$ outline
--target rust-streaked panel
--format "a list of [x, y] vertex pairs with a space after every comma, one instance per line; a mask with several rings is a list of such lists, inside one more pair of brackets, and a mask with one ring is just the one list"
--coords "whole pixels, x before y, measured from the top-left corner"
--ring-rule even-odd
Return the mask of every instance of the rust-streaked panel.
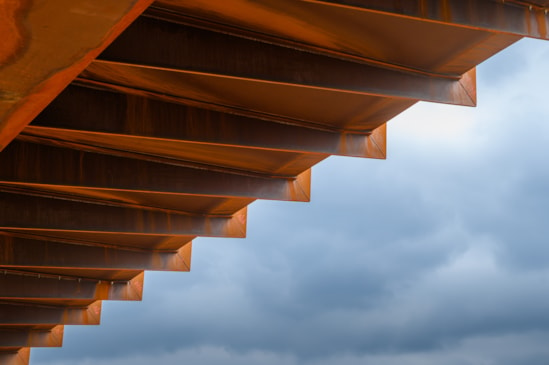
[[10, 234], [25, 238], [36, 239], [49, 239], [62, 242], [79, 242], [83, 244], [93, 244], [97, 243], [107, 245], [132, 249], [151, 249], [167, 251], [176, 251], [185, 244], [192, 241], [197, 236], [187, 235], [178, 235], [152, 234], [144, 235], [137, 232], [123, 233], [103, 232], [99, 231], [95, 232], [63, 231], [40, 230], [38, 229], [30, 231], [26, 230], [10, 229], [5, 231]]
[[0, 275], [0, 300], [15, 300], [22, 302], [29, 300], [46, 300], [51, 301], [74, 300], [89, 300], [93, 301], [102, 300], [141, 300], [142, 296], [143, 282], [143, 273], [140, 274], [130, 281], [117, 282], [113, 282], [89, 279], [82, 279], [77, 277], [48, 275], [31, 272], [7, 270], [4, 269]]
[[[497, 1], [463, 0], [453, 0], [451, 5], [467, 12], [461, 16], [470, 25], [458, 24], [460, 18], [449, 16], [450, 8], [443, 9], [439, 0], [421, 1], [376, 0], [314, 1], [271, 0], [229, 0], [221, 2], [213, 2], [206, 0], [160, 0], [146, 14], [153, 17], [214, 30], [306, 50], [335, 57], [392, 68], [434, 74], [446, 73], [460, 75], [521, 38], [524, 32], [535, 31], [534, 22], [542, 25], [548, 16], [542, 12], [524, 16], [525, 8], [507, 4], [485, 5]], [[509, 32], [500, 33], [488, 26], [490, 22], [509, 28]], [[506, 12], [502, 18], [501, 11]]]
[[[240, 147], [217, 145], [206, 145], [166, 139], [143, 138], [125, 135], [111, 135], [107, 136], [103, 133], [85, 132], [63, 129], [53, 129], [29, 126], [18, 138], [22, 140], [45, 144], [52, 144], [80, 150], [95, 151], [101, 153], [153, 161], [173, 165], [178, 165], [243, 175], [249, 175], [263, 177], [293, 178], [327, 157], [329, 154], [311, 153], [299, 153], [283, 151], [261, 150], [248, 149]], [[286, 200], [281, 197], [273, 199]], [[56, 138], [51, 138], [52, 133]]]
[[5, 349], [4, 351], [0, 351], [0, 363], [3, 365], [28, 365], [30, 358], [30, 348], [25, 347], [21, 348], [17, 347], [12, 348], [14, 349]]
[[[131, 92], [128, 88], [133, 88], [135, 93], [142, 89], [142, 95], [152, 92], [186, 100], [200, 100], [203, 105], [214, 105], [237, 113], [243, 111], [270, 119], [291, 122], [295, 120], [314, 125], [344, 128], [351, 120], [358, 130], [371, 130], [386, 122], [415, 103], [421, 96], [416, 94], [417, 99], [395, 98], [333, 90], [278, 83], [263, 82], [252, 79], [223, 77], [215, 74], [173, 70], [102, 61], [96, 61], [81, 75], [86, 79], [102, 82], [104, 86], [120, 91]], [[462, 89], [459, 82], [454, 82], [453, 87]], [[468, 95], [463, 98], [469, 100]]]
[[0, 229], [16, 229], [33, 232], [38, 230], [51, 231], [106, 232], [119, 233], [163, 234], [189, 236], [194, 235], [236, 237], [245, 237], [246, 210], [244, 209], [231, 216], [204, 216], [161, 211], [134, 207], [126, 207], [86, 203], [72, 200], [47, 198], [38, 196], [0, 192]]
[[[459, 76], [438, 77], [425, 75], [341, 60], [298, 50], [214, 32], [146, 18], [139, 18], [115, 41], [100, 56], [101, 60], [143, 65], [165, 69], [179, 70], [198, 74], [205, 73], [223, 77], [234, 78], [323, 89], [378, 96], [389, 96], [466, 105], [476, 104], [456, 84]], [[227, 58], [227, 54], [233, 53], [240, 55], [233, 58]], [[199, 47], [202, 51], [196, 52]]]
[[395, 0], [382, 1], [370, 0], [303, 0], [307, 2], [323, 5], [331, 8], [336, 7], [349, 8], [364, 11], [380, 12], [394, 16], [412, 17], [424, 21], [430, 21], [436, 23], [444, 23], [454, 26], [476, 30], [478, 29], [511, 34], [545, 39], [549, 39], [547, 31], [549, 22], [547, 3], [543, 0], [504, 0], [500, 1], [464, 0], [448, 0], [444, 1], [434, 0], [417, 0], [404, 2]]
[[[314, 94], [308, 98], [301, 98], [297, 100], [288, 98], [284, 94], [275, 96], [280, 103], [280, 112], [267, 113], [258, 110], [232, 106], [228, 104], [217, 103], [210, 100], [189, 98], [184, 95], [168, 95], [167, 90], [142, 89], [147, 86], [138, 84], [131, 86], [83, 78], [78, 78], [73, 82], [77, 85], [113, 91], [130, 95], [136, 95], [172, 103], [196, 106], [196, 107], [254, 118], [279, 122], [284, 124], [297, 125], [323, 130], [327, 129], [343, 130], [362, 133], [371, 131], [413, 105], [417, 102], [413, 100], [384, 98], [369, 98], [367, 102], [363, 100], [355, 100], [351, 94], [345, 98], [340, 95], [329, 95], [317, 90], [308, 90]], [[325, 102], [329, 105], [342, 105], [342, 108], [327, 108]], [[317, 110], [304, 101], [315, 101]], [[296, 104], [300, 100], [301, 104]]]
[[61, 305], [49, 305], [29, 304], [17, 302], [12, 302], [0, 301], [0, 325], [16, 326], [17, 325], [56, 325], [60, 324], [69, 325], [96, 325], [100, 323], [101, 307], [101, 301], [97, 301], [87, 306], [77, 307], [69, 307]]
[[[64, 325], [58, 325], [50, 329], [37, 329], [22, 327], [24, 328], [0, 328], [0, 349], [7, 347], [61, 347], [63, 342]], [[0, 363], [4, 364], [1, 360]]]
[[[43, 111], [23, 133], [28, 134], [40, 133], [38, 127], [50, 128], [39, 134], [45, 137], [47, 132], [52, 136], [56, 135], [56, 129], [100, 133], [107, 138], [112, 134], [140, 137], [135, 139], [136, 143], [148, 138], [153, 139], [161, 139], [172, 144], [176, 141], [186, 141], [198, 144], [221, 145], [268, 150], [346, 155], [361, 157], [372, 157], [377, 155], [377, 151], [371, 149], [369, 131], [353, 132], [358, 128], [351, 125], [355, 120], [349, 120], [345, 129], [328, 126], [309, 127], [305, 125], [276, 122], [187, 105], [178, 104], [144, 97], [74, 86], [70, 86]], [[79, 136], [75, 133], [74, 138]]]
[[[309, 196], [292, 194], [292, 186], [299, 183], [297, 177], [282, 177], [254, 176], [181, 166], [177, 166], [174, 162], [165, 164], [133, 158], [128, 158], [64, 148], [14, 141], [0, 156], [0, 165], [8, 166], [0, 171], [0, 183], [48, 189], [57, 187], [61, 191], [85, 195], [84, 188], [95, 191], [95, 198], [114, 201], [127, 199], [128, 203], [138, 205], [142, 203], [139, 193], [146, 195], [145, 200], [154, 204], [155, 193], [163, 193], [177, 199], [177, 195], [192, 195], [226, 197], [235, 197], [306, 201]], [[33, 168], [28, 168], [24, 161], [33, 161]], [[240, 204], [236, 204], [237, 211], [245, 207]], [[52, 159], [58, 162], [55, 166], [51, 166]], [[158, 202], [156, 206], [163, 207]], [[131, 195], [126, 193], [135, 192]]]
[[110, 246], [110, 247], [88, 244], [89, 245], [22, 238], [4, 234], [0, 234], [0, 261], [4, 268], [27, 269], [60, 268], [71, 269], [69, 268], [106, 270], [155, 270], [188, 271], [189, 267], [188, 258], [183, 258], [178, 250], [173, 252], [137, 250], [131, 250]]
[[69, 83], [114, 39], [150, 4], [153, 0], [122, 0], [114, 2], [107, 0], [63, 0], [43, 1], [21, 1], [16, 7], [12, 1], [0, 2], [0, 13], [4, 38], [8, 38], [12, 41], [0, 45], [0, 151]]

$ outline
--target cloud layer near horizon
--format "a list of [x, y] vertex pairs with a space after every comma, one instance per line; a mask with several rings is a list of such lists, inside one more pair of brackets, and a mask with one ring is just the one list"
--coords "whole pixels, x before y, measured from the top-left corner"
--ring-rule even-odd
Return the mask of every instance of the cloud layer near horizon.
[[479, 68], [479, 108], [454, 107], [445, 105], [419, 104], [389, 123], [388, 160], [382, 161], [332, 157], [313, 169], [312, 203], [256, 202], [249, 208], [248, 239], [201, 239], [194, 241], [192, 273], [147, 273], [144, 302], [140, 303], [105, 303], [101, 327], [67, 327], [63, 350], [33, 350], [33, 365], [105, 365], [178, 364], [184, 361], [194, 364], [308, 364], [312, 365], [399, 364], [540, 364], [549, 359], [549, 199], [549, 149], [549, 114], [545, 86], [549, 84], [549, 44], [525, 40]]

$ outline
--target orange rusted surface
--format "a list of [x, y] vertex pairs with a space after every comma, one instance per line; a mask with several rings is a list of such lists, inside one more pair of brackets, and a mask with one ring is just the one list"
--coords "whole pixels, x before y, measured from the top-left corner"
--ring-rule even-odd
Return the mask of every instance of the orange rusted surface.
[[[38, 239], [24, 238], [15, 234], [0, 234], [0, 261], [4, 268], [17, 269], [67, 269], [74, 268], [103, 270], [101, 269], [118, 270], [139, 270], [188, 271], [188, 265], [190, 258], [180, 253], [183, 248], [175, 252], [153, 251], [133, 248], [128, 248], [112, 245], [87, 245], [83, 243], [77, 244], [73, 241], [66, 243], [44, 238]], [[187, 243], [183, 252], [187, 252], [190, 248], [191, 243]]]
[[56, 325], [61, 324], [65, 325], [69, 324], [76, 325], [96, 325], [100, 323], [101, 301], [87, 302], [83, 302], [69, 306], [37, 301], [30, 303], [25, 303], [3, 300], [0, 303], [0, 326], [7, 326], [42, 325]]
[[8, 64], [14, 59], [18, 58], [20, 53], [24, 51], [24, 45], [29, 42], [28, 38], [29, 34], [23, 23], [23, 18], [27, 12], [31, 1], [7, 0], [0, 3], [0, 18], [4, 20], [0, 24], [0, 34], [7, 35], [0, 44], [0, 65], [4, 65]]
[[30, 348], [26, 347], [15, 347], [11, 348], [7, 348], [0, 352], [0, 363], [4, 365], [26, 365], [29, 363], [30, 355]]
[[3, 348], [24, 347], [58, 347], [62, 346], [64, 329], [64, 325], [57, 325], [55, 326], [22, 326], [7, 328], [0, 328], [0, 342], [2, 345], [0, 352]]
[[9, 41], [0, 48], [0, 151], [65, 87], [114, 39], [150, 4], [152, 0], [128, 0], [113, 2], [109, 1], [63, 0], [54, 2], [48, 1], [25, 1], [21, 2], [9, 1], [0, 3], [0, 15], [4, 15], [1, 24]]
[[141, 300], [145, 270], [190, 271], [192, 240], [199, 236], [245, 237], [247, 205], [258, 199], [309, 201], [311, 192], [311, 167], [331, 155], [386, 159], [386, 122], [417, 102], [426, 101], [471, 106], [476, 104], [476, 65], [524, 36], [548, 38], [547, 0], [522, 1], [460, 0], [303, 0], [123, 0], [114, 2], [105, 0], [15, 1], [0, 2], [0, 34], [7, 34], [0, 47], [0, 364], [28, 364], [30, 346], [60, 346], [65, 324], [100, 324], [101, 300]]

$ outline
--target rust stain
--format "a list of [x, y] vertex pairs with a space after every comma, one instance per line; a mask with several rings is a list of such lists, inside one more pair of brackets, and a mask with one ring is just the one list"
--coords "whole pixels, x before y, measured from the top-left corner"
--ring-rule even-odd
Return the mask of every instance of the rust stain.
[[548, 26], [547, 21], [548, 17], [547, 16], [547, 11], [546, 9], [544, 10], [538, 10], [535, 12], [535, 16], [538, 27], [539, 36], [542, 38], [547, 39], [548, 35], [547, 30]]
[[419, 15], [420, 13], [421, 17], [426, 18], [428, 17], [428, 6], [429, 8], [428, 1], [426, 0], [419, 0], [418, 7], [419, 5]]
[[525, 6], [523, 12], [524, 10], [524, 18], [526, 23], [527, 29], [527, 34], [531, 35], [533, 31], [533, 29], [535, 25], [531, 23], [536, 19], [532, 16], [532, 7], [527, 7]]
[[52, 329], [50, 335], [46, 338], [48, 339], [47, 346], [55, 347], [59, 347], [62, 346], [63, 342], [64, 330], [64, 325], [58, 325]]
[[441, 4], [441, 14], [442, 19], [447, 22], [451, 22], [452, 20], [452, 14], [451, 7], [448, 0], [444, 0]]
[[30, 0], [5, 0], [0, 3], [0, 18], [3, 22], [0, 22], [0, 35], [2, 35], [2, 40], [0, 43], [0, 68], [14, 62], [25, 50], [29, 44], [28, 40], [30, 37], [30, 31], [25, 25], [24, 19], [28, 13], [30, 8]]
[[98, 300], [89, 305], [82, 319], [85, 324], [100, 324], [101, 313], [102, 305], [102, 301]]

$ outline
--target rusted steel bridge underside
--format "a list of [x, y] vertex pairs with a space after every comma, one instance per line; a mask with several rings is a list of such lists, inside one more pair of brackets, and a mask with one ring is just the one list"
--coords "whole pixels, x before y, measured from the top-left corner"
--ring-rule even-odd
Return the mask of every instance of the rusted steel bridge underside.
[[28, 364], [30, 347], [61, 346], [64, 324], [99, 324], [101, 300], [139, 300], [142, 294], [144, 270], [190, 270], [191, 242], [197, 236], [245, 237], [247, 206], [256, 199], [308, 201], [311, 167], [330, 155], [385, 158], [385, 123], [420, 100], [472, 106], [476, 103], [474, 66], [523, 37], [547, 38], [549, 1], [457, 0], [158, 0], [93, 0], [25, 1], [7, 0], [0, 3], [0, 193], [0, 364]]

